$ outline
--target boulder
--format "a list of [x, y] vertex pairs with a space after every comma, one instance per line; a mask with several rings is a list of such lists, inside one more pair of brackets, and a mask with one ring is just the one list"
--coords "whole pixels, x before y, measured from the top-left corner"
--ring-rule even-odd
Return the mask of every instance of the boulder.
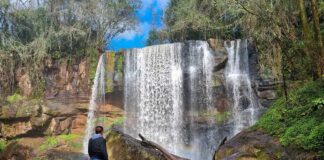
[[154, 149], [142, 146], [140, 141], [129, 136], [121, 132], [114, 128], [109, 132], [109, 133], [106, 139], [107, 139], [107, 147], [109, 158], [111, 160], [166, 160], [160, 152]]
[[259, 130], [253, 130], [251, 129], [243, 131], [228, 141], [217, 150], [214, 156], [214, 160], [221, 160], [225, 159], [230, 160], [240, 159], [257, 160], [275, 160], [296, 159], [311, 160], [315, 159], [315, 155], [311, 153], [289, 147], [284, 147], [280, 144], [278, 140], [271, 136]]
[[274, 90], [266, 90], [262, 91], [257, 91], [257, 96], [261, 99], [272, 100], [276, 99], [276, 95]]
[[35, 159], [35, 153], [34, 153], [32, 148], [19, 144], [17, 143], [19, 142], [14, 141], [6, 146], [6, 147], [2, 153], [0, 153], [0, 160], [31, 160]]
[[27, 118], [37, 115], [39, 110], [42, 106], [41, 107], [41, 102], [38, 100], [21, 100], [16, 103], [12, 104], [9, 104], [1, 107], [1, 112], [0, 119], [8, 119]]

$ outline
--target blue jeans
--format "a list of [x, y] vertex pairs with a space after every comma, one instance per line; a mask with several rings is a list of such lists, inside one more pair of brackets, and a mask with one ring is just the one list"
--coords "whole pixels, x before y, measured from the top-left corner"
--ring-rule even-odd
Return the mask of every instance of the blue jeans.
[[97, 157], [90, 157], [90, 160], [100, 160], [102, 159], [98, 159]]

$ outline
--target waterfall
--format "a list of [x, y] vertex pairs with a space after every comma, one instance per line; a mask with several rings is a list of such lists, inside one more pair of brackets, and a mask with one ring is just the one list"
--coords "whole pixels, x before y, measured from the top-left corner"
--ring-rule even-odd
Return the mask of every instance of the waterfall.
[[[189, 41], [191, 42], [159, 45], [146, 47], [141, 49], [132, 49], [127, 51], [125, 55], [125, 71], [124, 105], [126, 116], [126, 120], [124, 124], [124, 131], [136, 138], [138, 133], [143, 134], [146, 138], [159, 144], [174, 154], [193, 159], [203, 159], [203, 155], [211, 157], [213, 153], [206, 153], [213, 148], [205, 146], [210, 143], [201, 142], [201, 137], [205, 137], [205, 140], [216, 145], [215, 141], [212, 134], [199, 133], [199, 130], [195, 121], [197, 117], [207, 113], [211, 110], [212, 100], [212, 79], [213, 59], [212, 52], [207, 42], [201, 41]], [[207, 118], [207, 121], [211, 120]]]
[[256, 110], [258, 106], [253, 92], [250, 78], [248, 52], [248, 48], [247, 50], [248, 45], [247, 40], [238, 40], [234, 41], [231, 41], [229, 45], [226, 41], [224, 44], [228, 54], [228, 62], [225, 71], [225, 76], [228, 93], [233, 99], [233, 107], [232, 111], [234, 127], [233, 125], [233, 135], [238, 133], [245, 128], [250, 126], [254, 124], [257, 118], [256, 114]]
[[104, 101], [105, 89], [105, 63], [106, 55], [102, 54], [99, 59], [95, 75], [94, 82], [92, 86], [92, 90], [89, 105], [87, 120], [85, 134], [83, 142], [83, 152], [84, 154], [88, 154], [88, 143], [89, 139], [93, 133], [96, 123], [96, 117], [97, 103], [100, 103]]
[[[180, 140], [181, 136], [182, 120], [182, 85], [181, 52], [182, 44], [178, 43], [178, 44], [155, 46], [148, 47], [141, 49], [134, 49], [130, 50], [126, 53], [125, 78], [125, 101], [126, 121], [127, 127], [125, 127], [126, 132], [136, 137], [138, 133], [143, 134], [147, 139], [152, 140], [173, 151], [176, 149], [175, 143]], [[136, 130], [133, 133], [130, 129]]]

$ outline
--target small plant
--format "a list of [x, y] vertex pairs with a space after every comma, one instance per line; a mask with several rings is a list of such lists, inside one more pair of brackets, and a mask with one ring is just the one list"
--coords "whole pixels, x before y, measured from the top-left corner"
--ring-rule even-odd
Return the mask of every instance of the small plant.
[[57, 147], [59, 143], [56, 137], [48, 137], [44, 143], [40, 146], [40, 150], [43, 151], [51, 149]]
[[2, 140], [0, 140], [0, 152], [1, 154], [4, 150], [6, 146], [6, 141]]
[[227, 111], [222, 113], [221, 112], [217, 112], [215, 116], [216, 123], [217, 122], [223, 122], [227, 120], [230, 116], [231, 114], [231, 113]]
[[115, 125], [122, 125], [124, 123], [125, 119], [125, 117], [118, 117], [117, 119], [112, 122], [112, 124], [105, 128], [105, 132], [109, 132], [112, 126]]
[[73, 134], [68, 134], [66, 135], [59, 135], [57, 138], [57, 139], [66, 141], [70, 141], [79, 137], [79, 135]]
[[12, 95], [7, 97], [7, 101], [11, 104], [15, 103], [20, 100], [24, 98], [20, 95], [21, 94], [16, 93]]
[[313, 108], [320, 110], [323, 110], [324, 108], [324, 99], [323, 98], [320, 98], [316, 99], [312, 102], [314, 103]]
[[76, 144], [72, 144], [75, 142], [71, 142], [75, 139], [79, 137], [79, 135], [73, 134], [66, 134], [68, 135], [63, 135], [48, 137], [45, 141], [40, 147], [40, 150], [43, 151], [47, 150], [52, 149], [59, 146], [62, 143], [64, 143], [69, 146], [76, 146]]

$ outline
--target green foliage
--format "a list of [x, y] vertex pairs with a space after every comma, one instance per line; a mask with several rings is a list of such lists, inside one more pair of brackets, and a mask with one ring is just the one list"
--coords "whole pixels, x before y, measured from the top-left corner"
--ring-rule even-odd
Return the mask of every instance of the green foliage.
[[324, 106], [323, 108], [324, 100], [324, 80], [320, 80], [316, 81], [312, 81], [307, 83], [302, 87], [298, 89], [292, 90], [289, 94], [289, 99], [287, 104], [284, 97], [282, 97], [276, 101], [273, 105], [262, 117], [257, 124], [257, 126], [263, 129], [270, 134], [278, 137], [283, 145], [287, 145], [296, 146], [302, 148], [306, 150], [310, 150], [319, 152], [324, 150]]
[[47, 137], [47, 138], [40, 147], [39, 149], [42, 151], [46, 151], [47, 150], [52, 149], [59, 146], [62, 143], [66, 144], [71, 147], [78, 148], [80, 148], [80, 144], [78, 142], [74, 142], [72, 141], [76, 139], [80, 136], [79, 135], [73, 134], [66, 134], [68, 135], [63, 135]]
[[13, 104], [17, 102], [18, 101], [22, 100], [23, 98], [20, 94], [16, 93], [15, 93], [12, 95], [7, 97], [7, 101], [11, 104]]
[[[209, 0], [171, 0], [165, 12], [164, 19], [166, 28], [161, 31], [153, 31], [149, 35], [148, 44], [152, 44], [159, 43], [160, 35], [166, 35], [169, 41], [174, 42], [189, 40], [197, 40], [212, 38], [220, 38], [225, 40], [251, 37], [255, 43], [259, 56], [260, 73], [263, 78], [273, 78], [281, 80], [284, 73], [288, 79], [297, 80], [304, 80], [309, 77], [313, 76], [315, 65], [321, 61], [320, 59], [312, 56], [318, 53], [318, 57], [324, 56], [319, 54], [320, 50], [316, 46], [317, 41], [307, 42], [304, 38], [303, 26], [300, 22], [300, 9], [297, 2], [294, 0], [271, 1], [267, 0]], [[308, 19], [312, 19], [309, 23], [310, 27], [314, 22], [314, 16], [312, 12], [310, 1], [305, 1], [305, 3]], [[319, 17], [323, 17], [324, 13], [324, 2], [318, 1]], [[321, 29], [324, 23], [320, 21]], [[312, 32], [310, 34], [318, 35]], [[322, 34], [324, 30], [321, 30]]]
[[115, 125], [119, 125], [123, 124], [124, 120], [125, 122], [125, 117], [120, 117], [116, 119], [113, 123]]
[[222, 123], [227, 120], [230, 116], [230, 112], [227, 111], [222, 113], [221, 112], [217, 112], [215, 116], [216, 123], [217, 122], [218, 122]]
[[4, 150], [6, 146], [6, 141], [0, 139], [0, 156], [1, 154]]
[[44, 143], [40, 146], [40, 150], [43, 151], [48, 150], [54, 148], [58, 146], [59, 142], [57, 138], [58, 137], [48, 137]]
[[107, 127], [105, 127], [105, 132], [109, 132], [112, 126], [115, 125], [122, 125], [124, 123], [125, 119], [125, 117], [118, 117], [117, 119], [112, 122], [112, 124]]
[[36, 6], [34, 1], [18, 1], [14, 3], [6, 0], [0, 0], [0, 26], [1, 30], [0, 35], [0, 84], [3, 94], [12, 94], [17, 87], [15, 81], [15, 72], [17, 68], [24, 68], [26, 73], [29, 75], [34, 91], [33, 96], [41, 96], [44, 90], [44, 81], [43, 76], [44, 60], [49, 58], [58, 59], [62, 57], [73, 57], [81, 58], [88, 55], [87, 48], [104, 48], [117, 34], [133, 28], [136, 23], [135, 12], [141, 2], [138, 0], [121, 0], [123, 1], [107, 0], [103, 1], [99, 0], [95, 0], [81, 1], [77, 0], [65, 1], [48, 1], [40, 0]]
[[89, 72], [91, 83], [95, 77], [96, 69], [97, 69], [98, 59], [98, 51], [94, 48], [87, 48], [87, 52], [89, 56], [88, 57], [89, 61], [90, 61]]
[[167, 33], [166, 32], [162, 30], [153, 29], [151, 30], [150, 30], [147, 41], [146, 40], [146, 45], [149, 46], [153, 45], [162, 44], [168, 42], [167, 35]]

